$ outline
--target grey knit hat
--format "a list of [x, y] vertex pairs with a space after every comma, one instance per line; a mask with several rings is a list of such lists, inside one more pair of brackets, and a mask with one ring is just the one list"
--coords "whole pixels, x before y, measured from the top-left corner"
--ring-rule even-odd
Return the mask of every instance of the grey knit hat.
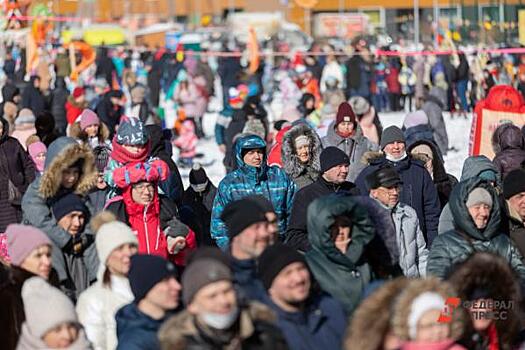
[[396, 141], [401, 142], [406, 142], [405, 136], [404, 135], [402, 131], [396, 126], [391, 126], [385, 129], [384, 128], [381, 138], [381, 140], [380, 147], [382, 151], [387, 145]]
[[485, 189], [481, 187], [477, 187], [469, 193], [466, 203], [467, 208], [471, 207], [478, 204], [486, 204], [491, 207], [493, 206], [493, 201], [490, 193]]
[[222, 280], [233, 281], [231, 269], [216, 259], [210, 258], [202, 258], [195, 261], [188, 266], [186, 268], [182, 276], [183, 300], [186, 306], [190, 303], [199, 290], [208, 285]]

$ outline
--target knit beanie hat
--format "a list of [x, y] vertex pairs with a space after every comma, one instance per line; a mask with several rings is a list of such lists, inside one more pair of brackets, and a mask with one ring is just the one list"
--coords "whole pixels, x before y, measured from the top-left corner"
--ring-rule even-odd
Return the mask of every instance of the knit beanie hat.
[[42, 278], [38, 277], [32, 277], [24, 283], [21, 291], [25, 314], [25, 322], [31, 334], [36, 338], [41, 339], [47, 332], [60, 325], [66, 323], [78, 323], [78, 320], [73, 303], [62, 291], [52, 286]]
[[409, 335], [411, 340], [415, 340], [417, 335], [417, 325], [420, 319], [427, 311], [436, 310], [442, 310], [445, 305], [445, 301], [441, 295], [435, 292], [424, 292], [415, 298], [411, 305], [410, 312], [408, 316], [407, 323], [409, 330]]
[[84, 88], [80, 87], [75, 87], [77, 88], [74, 88], [72, 95], [75, 99], [85, 94], [85, 92]]
[[342, 122], [352, 122], [355, 126], [356, 122], [356, 116], [351, 106], [346, 102], [342, 102], [339, 106], [337, 111], [336, 120], [335, 124], [336, 126]]
[[485, 204], [491, 207], [493, 206], [493, 201], [490, 193], [485, 189], [481, 187], [477, 187], [469, 193], [466, 203], [467, 208], [471, 207], [478, 204]]
[[248, 198], [244, 198], [230, 203], [224, 208], [221, 219], [225, 224], [228, 230], [228, 235], [231, 240], [245, 229], [253, 224], [267, 221], [265, 213], [266, 213], [260, 205], [255, 201]]
[[191, 188], [196, 192], [203, 192], [206, 188], [208, 184], [208, 178], [204, 169], [201, 165], [200, 163], [194, 163], [191, 172], [190, 170], [189, 179]]
[[102, 225], [97, 232], [95, 239], [96, 248], [100, 262], [105, 265], [109, 256], [112, 252], [112, 251], [121, 246], [128, 243], [138, 245], [138, 241], [136, 236], [133, 232], [130, 227], [123, 223], [118, 221], [114, 221]]
[[89, 210], [81, 198], [77, 195], [73, 193], [66, 194], [62, 197], [52, 205], [52, 211], [56, 221], [60, 221], [63, 217], [74, 211], [79, 211], [85, 214], [85, 215], [89, 214]]
[[349, 103], [351, 106], [353, 110], [356, 115], [361, 116], [369, 112], [370, 108], [370, 105], [368, 101], [364, 98], [360, 96], [354, 96], [350, 98]]
[[307, 147], [310, 143], [310, 139], [305, 135], [301, 135], [297, 137], [294, 140], [295, 147], [298, 148], [306, 145]]
[[402, 131], [396, 126], [391, 126], [385, 129], [384, 128], [381, 138], [381, 140], [380, 147], [382, 151], [387, 145], [396, 141], [401, 142], [406, 142], [405, 137]]
[[19, 125], [27, 123], [30, 124], [34, 124], [36, 120], [36, 118], [34, 114], [31, 109], [25, 108], [23, 108], [19, 113], [14, 122], [16, 124], [14, 125]]
[[168, 277], [177, 275], [177, 271], [176, 266], [167, 260], [159, 256], [154, 255], [136, 254], [131, 257], [131, 263], [130, 270], [128, 274], [128, 278], [130, 283], [131, 289], [135, 298], [134, 302], [137, 303], [144, 298], [153, 287], [164, 279]]
[[232, 281], [233, 277], [230, 268], [217, 259], [209, 258], [202, 258], [194, 261], [188, 266], [186, 268], [182, 276], [182, 291], [184, 304], [187, 305], [191, 302], [200, 289], [208, 285], [222, 280]]
[[38, 141], [28, 145], [27, 150], [28, 148], [28, 152], [36, 167], [39, 172], [43, 172], [44, 171], [45, 159], [37, 159], [37, 156], [41, 153], [47, 153], [47, 148], [44, 143]]
[[147, 133], [145, 132], [144, 125], [138, 118], [129, 117], [123, 117], [121, 120], [117, 130], [116, 139], [117, 143], [121, 145], [144, 145], [147, 143], [148, 139]]
[[98, 145], [93, 149], [93, 153], [95, 157], [95, 166], [97, 170], [99, 173], [104, 172], [107, 165], [109, 161], [111, 150], [108, 146], [104, 145]]
[[508, 173], [503, 182], [503, 192], [505, 199], [509, 199], [515, 195], [520, 193], [525, 192], [525, 170], [521, 169], [517, 169], [512, 171]]
[[420, 125], [425, 125], [429, 123], [428, 117], [427, 117], [426, 113], [422, 110], [416, 110], [418, 111], [411, 112], [406, 115], [403, 125], [406, 128], [414, 127]]
[[336, 166], [343, 164], [350, 165], [350, 160], [347, 154], [338, 148], [333, 146], [331, 146], [324, 149], [323, 150], [320, 155], [320, 160], [321, 174]]
[[281, 243], [277, 243], [266, 248], [260, 256], [258, 260], [258, 273], [263, 284], [266, 289], [267, 290], [271, 288], [273, 281], [281, 271], [289, 265], [296, 262], [300, 262], [306, 265], [306, 261], [303, 255], [299, 253], [294, 249]]
[[100, 125], [100, 121], [96, 113], [89, 109], [84, 109], [81, 114], [80, 117], [80, 126], [82, 130], [85, 130], [88, 126], [95, 125]]
[[17, 224], [9, 224], [6, 229], [8, 252], [11, 259], [11, 263], [15, 266], [20, 266], [26, 258], [34, 250], [43, 245], [52, 245], [51, 241], [44, 232], [32, 226]]

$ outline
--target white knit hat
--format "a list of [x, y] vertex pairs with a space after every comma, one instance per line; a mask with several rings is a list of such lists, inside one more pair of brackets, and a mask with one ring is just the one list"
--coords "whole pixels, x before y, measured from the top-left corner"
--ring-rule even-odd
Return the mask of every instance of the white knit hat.
[[26, 324], [31, 334], [40, 339], [50, 330], [64, 323], [78, 323], [77, 317], [73, 303], [67, 296], [58, 289], [52, 286], [42, 278], [38, 277], [32, 277], [25, 282], [22, 288], [22, 296], [26, 320]]
[[411, 305], [410, 313], [407, 320], [409, 331], [410, 339], [415, 340], [417, 335], [417, 326], [420, 319], [427, 311], [436, 310], [442, 310], [445, 305], [445, 301], [443, 297], [439, 294], [435, 292], [424, 292], [415, 298]]
[[123, 223], [118, 221], [113, 221], [102, 225], [97, 232], [95, 240], [98, 256], [102, 267], [104, 267], [111, 252], [122, 245], [127, 243], [139, 245], [135, 234], [133, 232], [130, 227]]

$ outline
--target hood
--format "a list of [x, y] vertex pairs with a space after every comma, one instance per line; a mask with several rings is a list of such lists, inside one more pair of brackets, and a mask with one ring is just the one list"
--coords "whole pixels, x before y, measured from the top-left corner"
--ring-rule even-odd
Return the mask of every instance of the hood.
[[10, 84], [6, 84], [2, 89], [2, 92], [3, 102], [14, 102], [13, 99], [15, 96], [20, 95], [20, 89], [14, 85]]
[[501, 125], [497, 127], [492, 136], [492, 140], [491, 140], [493, 149], [496, 155], [502, 151], [510, 149], [524, 149], [525, 144], [523, 135], [521, 131], [518, 127], [511, 123], [507, 123]]
[[140, 311], [135, 303], [132, 303], [125, 306], [118, 311], [115, 317], [116, 319], [118, 331], [119, 334], [129, 334], [134, 333], [138, 331], [157, 331], [163, 322], [166, 318], [159, 320], [155, 320], [146, 315]]
[[261, 137], [254, 135], [247, 135], [243, 136], [236, 140], [235, 145], [235, 151], [236, 161], [238, 168], [247, 168], [242, 158], [242, 153], [241, 155], [243, 149], [256, 149], [260, 148], [264, 149], [264, 155], [261, 168], [265, 166], [267, 160], [266, 149], [266, 143]]
[[[321, 142], [316, 132], [307, 125], [302, 123], [292, 127], [284, 136], [282, 146], [282, 161], [285, 172], [294, 179], [298, 176], [308, 167], [318, 173], [320, 172], [320, 154], [322, 149]], [[310, 142], [310, 161], [306, 165], [301, 163], [298, 158], [295, 149], [294, 140], [301, 135], [307, 136]]]
[[166, 147], [164, 135], [163, 131], [161, 126], [157, 125], [145, 125], [145, 131], [150, 141], [150, 156], [154, 157], [158, 157], [158, 153], [166, 153]]
[[[499, 234], [499, 228], [501, 220], [501, 212], [499, 200], [495, 190], [493, 186], [485, 180], [477, 178], [473, 178], [459, 183], [454, 187], [449, 200], [449, 205], [453, 216], [456, 229], [460, 230], [475, 239], [485, 241], [490, 239]], [[470, 192], [477, 187], [485, 188], [491, 195], [493, 202], [489, 220], [485, 229], [479, 230], [475, 225], [469, 214], [466, 204], [467, 199]]]
[[[443, 160], [442, 155], [437, 146], [434, 142], [427, 140], [419, 140], [414, 142], [409, 146], [408, 146], [406, 150], [407, 154], [411, 154], [411, 151], [415, 148], [420, 145], [427, 145], [432, 150], [433, 156], [433, 178], [435, 183], [447, 180], [448, 176], [445, 169]], [[424, 164], [426, 162], [422, 159], [421, 159], [416, 155], [411, 155], [414, 159], [419, 160]]]
[[[312, 248], [336, 263], [341, 265], [350, 266], [355, 266], [363, 254], [364, 248], [367, 244], [371, 242], [375, 234], [375, 229], [367, 213], [366, 209], [359, 205], [358, 201], [349, 196], [328, 195], [317, 199], [309, 205], [307, 213], [307, 226], [308, 238], [311, 244]], [[351, 233], [352, 239], [351, 243], [346, 254], [342, 254], [335, 246], [331, 238], [330, 229], [334, 222], [336, 217], [342, 215], [346, 215], [350, 217], [352, 221], [352, 229]]]
[[483, 155], [477, 156], [471, 156], [466, 159], [464, 163], [461, 176], [460, 181], [462, 181], [473, 178], [478, 177], [483, 171], [490, 170], [497, 174], [497, 177], [499, 177], [498, 170], [494, 165], [487, 157]]
[[428, 124], [419, 124], [421, 125], [414, 126], [407, 128], [403, 128], [403, 132], [406, 140], [405, 143], [407, 148], [411, 147], [413, 143], [414, 143], [420, 140], [425, 140], [429, 141], [434, 142], [433, 132], [431, 128]]
[[88, 193], [90, 189], [94, 186], [97, 177], [97, 173], [94, 166], [94, 156], [88, 145], [81, 145], [74, 139], [70, 137], [60, 137], [51, 143], [48, 149], [46, 157], [44, 173], [41, 178], [39, 189], [40, 194], [45, 198], [50, 198], [57, 194], [61, 186], [62, 171], [68, 168], [81, 159], [83, 159], [82, 169], [80, 177], [73, 191], [82, 196]]

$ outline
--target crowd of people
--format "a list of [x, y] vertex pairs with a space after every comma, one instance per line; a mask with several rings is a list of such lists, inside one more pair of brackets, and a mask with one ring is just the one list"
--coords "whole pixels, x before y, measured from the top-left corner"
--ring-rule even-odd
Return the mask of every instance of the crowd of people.
[[[475, 98], [467, 95], [488, 80], [471, 79], [465, 55], [406, 59], [373, 58], [363, 41], [357, 41], [353, 56], [341, 65], [339, 55], [299, 56], [251, 72], [236, 56], [220, 57], [216, 70], [211, 68], [205, 55], [172, 53], [162, 49], [153, 53], [100, 49], [95, 66], [73, 81], [63, 49], [41, 59], [47, 64], [38, 71], [24, 72], [19, 50], [13, 48], [3, 62], [6, 77], [0, 113], [0, 333], [4, 349], [296, 349], [394, 350], [399, 349], [519, 349], [525, 346], [525, 318], [522, 292], [525, 286], [525, 136], [520, 127], [504, 121], [493, 131], [494, 160], [481, 155], [466, 158], [460, 180], [446, 172], [445, 155], [451, 151], [443, 111], [467, 111], [484, 95], [497, 102], [501, 88], [490, 89]], [[228, 174], [214, 185], [197, 156], [198, 139], [207, 138], [202, 121], [215, 90], [216, 79], [224, 102], [215, 127], [215, 140]], [[279, 76], [284, 109], [277, 117], [268, 113], [268, 69]], [[397, 109], [406, 108], [402, 127], [382, 127], [378, 112]], [[517, 88], [521, 74], [504, 89], [507, 103], [525, 103]], [[189, 185], [185, 188], [180, 167], [189, 169]], [[165, 103], [175, 103], [174, 117]]]

